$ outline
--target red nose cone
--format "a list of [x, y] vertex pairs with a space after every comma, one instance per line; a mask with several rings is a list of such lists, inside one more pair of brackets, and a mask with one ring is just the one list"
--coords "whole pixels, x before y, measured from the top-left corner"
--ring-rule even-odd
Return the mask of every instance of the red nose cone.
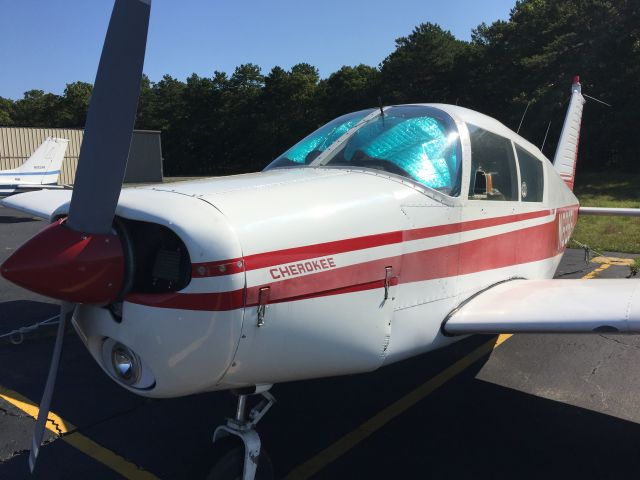
[[110, 304], [118, 297], [124, 281], [124, 259], [120, 239], [115, 235], [86, 235], [63, 226], [63, 220], [52, 224], [24, 244], [0, 266], [2, 276], [14, 283], [34, 292], [50, 297], [75, 303], [102, 305]]

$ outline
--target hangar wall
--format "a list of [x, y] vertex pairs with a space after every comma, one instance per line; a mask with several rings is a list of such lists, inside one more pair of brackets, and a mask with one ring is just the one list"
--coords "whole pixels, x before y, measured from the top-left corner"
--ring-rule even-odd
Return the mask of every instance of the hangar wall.
[[[73, 184], [81, 145], [83, 137], [83, 129], [42, 128], [20, 127], [0, 127], [0, 169], [12, 169], [21, 165], [38, 147], [48, 136], [69, 139], [58, 184]], [[128, 163], [124, 182], [132, 183], [161, 182], [163, 177], [162, 164], [161, 135], [159, 131], [134, 130]]]

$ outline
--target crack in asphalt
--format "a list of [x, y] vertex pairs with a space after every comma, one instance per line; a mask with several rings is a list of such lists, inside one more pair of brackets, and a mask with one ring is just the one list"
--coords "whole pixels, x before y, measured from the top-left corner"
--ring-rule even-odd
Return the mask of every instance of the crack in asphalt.
[[8, 457], [4, 458], [0, 458], [0, 465], [5, 463], [11, 460], [17, 456], [28, 453], [30, 451], [27, 449], [22, 449], [10, 453]]
[[73, 429], [69, 429], [63, 433], [60, 429], [59, 425], [51, 419], [47, 421], [53, 424], [58, 432], [57, 436], [62, 438], [75, 433], [81, 433], [117, 418], [121, 416], [132, 414], [144, 406], [148, 405], [149, 401], [143, 401], [131, 408], [120, 411], [91, 423], [81, 426], [77, 426]]
[[[31, 449], [21, 449], [12, 452], [5, 458], [0, 457], [0, 465], [5, 463], [20, 455], [25, 454], [29, 454]], [[58, 439], [57, 435], [52, 437], [44, 439], [42, 443], [42, 447], [49, 444], [52, 443]]]
[[590, 375], [592, 376], [595, 375], [598, 370], [602, 365], [603, 364], [603, 360], [599, 360], [595, 367], [592, 370]]
[[609, 407], [607, 399], [606, 391], [600, 386], [598, 382], [592, 380], [591, 378], [597, 371], [601, 367], [603, 362], [601, 360], [593, 369], [590, 375], [583, 378], [585, 382], [593, 386], [597, 389], [600, 400], [600, 402], [605, 409], [608, 409]]
[[[15, 412], [0, 406], [0, 414], [17, 418], [21, 419], [28, 418], [35, 421], [32, 416], [26, 413], [19, 409], [15, 409], [19, 412]], [[60, 425], [53, 419], [47, 417], [47, 423], [53, 425], [56, 430], [58, 437], [63, 436], [63, 432]], [[71, 434], [71, 431], [67, 432]]]
[[23, 418], [28, 417], [28, 415], [19, 410], [22, 413], [17, 413], [4, 408], [0, 406], [0, 414], [17, 418]]
[[[604, 364], [608, 359], [609, 361], [614, 354], [610, 354], [604, 359], [600, 359], [592, 370], [590, 374], [582, 377], [585, 382], [593, 386], [597, 389], [600, 400], [600, 402], [605, 409], [610, 409], [607, 401], [607, 393], [600, 385], [598, 381], [594, 381], [593, 377], [595, 376], [598, 371]], [[602, 335], [599, 335], [606, 339], [616, 341]], [[630, 346], [628, 345], [623, 343], [625, 345]], [[616, 342], [621, 343], [623, 342]]]
[[[10, 410], [1, 406], [0, 407], [0, 416], [6, 416], [15, 418], [20, 419], [28, 419], [35, 422], [35, 420], [29, 415], [21, 410], [17, 409], [17, 411]], [[21, 449], [10, 452], [8, 452], [0, 457], [0, 464], [6, 463], [16, 457], [29, 452], [29, 449]], [[60, 435], [48, 438], [44, 438], [43, 445], [46, 445], [56, 440]], [[58, 426], [53, 422], [57, 430], [60, 431]]]
[[[81, 427], [77, 427], [63, 431], [61, 425], [55, 419], [47, 418], [47, 427], [53, 426], [56, 432], [51, 432], [53, 435], [47, 439], [43, 440], [43, 446], [51, 443], [59, 438], [65, 437], [74, 433], [79, 433], [93, 428], [122, 416], [132, 414], [153, 402], [151, 399], [146, 399], [131, 408], [116, 412], [95, 422], [89, 423]], [[11, 410], [4, 407], [0, 406], [0, 416], [8, 416], [19, 419], [28, 419], [35, 422], [35, 419], [30, 415], [17, 408]], [[0, 458], [0, 464], [5, 463], [15, 457], [31, 450], [28, 449], [22, 449], [9, 453], [7, 457]], [[52, 428], [48, 428], [50, 432]]]
[[605, 335], [602, 334], [598, 335], [602, 338], [615, 343], [622, 345], [626, 347], [632, 347], [630, 348], [640, 349], [640, 346], [624, 342], [615, 338], [609, 337]]
[[[47, 423], [48, 423], [52, 424], [55, 428], [57, 432], [56, 432], [59, 437], [62, 437], [65, 433], [61, 429], [60, 425], [54, 420], [50, 418], [47, 418]], [[67, 432], [70, 433], [72, 432]]]

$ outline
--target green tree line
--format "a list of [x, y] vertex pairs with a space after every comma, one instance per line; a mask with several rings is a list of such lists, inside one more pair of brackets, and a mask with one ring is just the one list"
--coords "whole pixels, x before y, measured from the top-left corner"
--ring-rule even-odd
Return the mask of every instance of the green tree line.
[[[547, 137], [542, 151], [552, 159], [568, 101], [572, 75], [581, 74], [584, 93], [608, 103], [611, 108], [591, 99], [586, 105], [581, 136], [579, 168], [594, 171], [609, 169], [640, 172], [637, 142], [640, 101], [640, 0], [519, 0], [512, 9], [509, 20], [479, 25], [473, 32], [471, 41], [461, 41], [434, 23], [421, 23], [408, 36], [397, 39], [395, 50], [377, 66], [344, 66], [323, 80], [314, 66], [302, 62], [287, 70], [276, 66], [266, 74], [255, 64], [239, 65], [231, 75], [216, 70], [210, 78], [193, 74], [184, 81], [166, 75], [155, 83], [144, 76], [135, 128], [162, 130], [165, 175], [217, 175], [260, 170], [296, 141], [330, 119], [350, 111], [390, 104], [432, 102], [458, 104], [493, 116], [514, 130], [519, 126], [523, 113], [527, 111], [519, 133], [539, 147]], [[83, 127], [92, 86], [83, 82], [69, 83], [61, 96], [39, 90], [26, 91], [22, 99], [15, 101], [0, 97], [0, 125], [62, 127]]]

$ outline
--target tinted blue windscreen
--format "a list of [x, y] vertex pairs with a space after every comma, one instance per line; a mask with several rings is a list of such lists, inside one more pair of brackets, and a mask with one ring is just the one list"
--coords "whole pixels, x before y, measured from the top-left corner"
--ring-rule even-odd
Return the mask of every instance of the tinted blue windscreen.
[[284, 153], [270, 164], [267, 169], [284, 166], [307, 165], [311, 163], [315, 158], [345, 133], [354, 126], [373, 110], [364, 110], [341, 116], [326, 124], [306, 137]]
[[328, 166], [358, 166], [377, 169], [408, 177], [428, 187], [440, 190], [450, 195], [459, 195], [461, 154], [459, 137], [453, 121], [446, 117], [442, 113], [430, 107], [415, 106], [391, 107], [385, 111], [385, 115], [371, 120], [358, 129], [347, 141], [345, 146], [328, 160]]

